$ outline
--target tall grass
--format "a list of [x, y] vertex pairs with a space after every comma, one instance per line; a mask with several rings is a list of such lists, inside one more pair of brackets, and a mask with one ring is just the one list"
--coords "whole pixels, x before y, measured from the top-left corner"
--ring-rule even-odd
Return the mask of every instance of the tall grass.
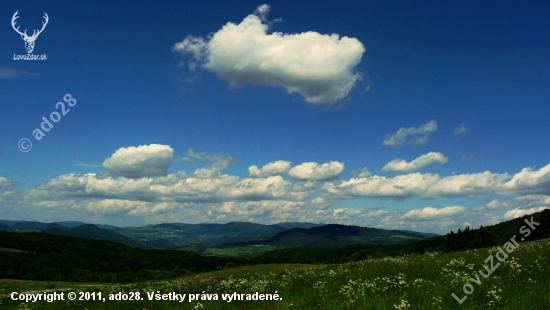
[[[305, 309], [490, 309], [550, 309], [550, 238], [534, 242], [522, 243], [487, 279], [479, 276], [480, 284], [469, 282], [477, 270], [485, 271], [483, 266], [487, 257], [497, 251], [497, 247], [449, 254], [432, 253], [394, 258], [387, 258], [334, 265], [266, 265], [232, 268], [178, 279], [96, 287], [92, 288], [74, 287], [74, 291], [102, 292], [103, 297], [120, 292], [139, 292], [144, 301], [66, 301], [27, 303], [12, 301], [5, 295], [1, 300], [0, 309], [137, 309], [141, 310], [172, 309]], [[147, 292], [166, 294], [172, 292], [183, 294], [218, 294], [218, 301], [197, 300], [184, 302], [148, 300]], [[276, 291], [282, 300], [276, 301], [222, 301], [222, 294], [235, 292], [245, 294], [261, 293], [273, 295]], [[465, 283], [472, 284], [474, 291], [461, 305], [450, 295], [454, 293], [460, 298], [466, 295], [462, 289]], [[495, 257], [495, 264], [499, 262]]]

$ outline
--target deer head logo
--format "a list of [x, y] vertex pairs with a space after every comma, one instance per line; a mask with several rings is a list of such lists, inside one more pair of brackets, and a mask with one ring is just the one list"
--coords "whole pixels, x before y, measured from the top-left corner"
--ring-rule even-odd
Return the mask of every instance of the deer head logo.
[[20, 17], [18, 15], [17, 17], [18, 11], [16, 11], [12, 18], [12, 19], [11, 23], [13, 28], [17, 33], [21, 35], [22, 38], [25, 42], [25, 47], [27, 51], [28, 54], [32, 53], [33, 50], [35, 45], [35, 41], [40, 33], [43, 31], [47, 24], [49, 19], [48, 14], [44, 13], [45, 22], [42, 22], [43, 26], [42, 25], [42, 29], [37, 32], [37, 30], [33, 30], [33, 35], [29, 37], [26, 33], [27, 29], [23, 33], [19, 31], [19, 26], [15, 27], [16, 19]]

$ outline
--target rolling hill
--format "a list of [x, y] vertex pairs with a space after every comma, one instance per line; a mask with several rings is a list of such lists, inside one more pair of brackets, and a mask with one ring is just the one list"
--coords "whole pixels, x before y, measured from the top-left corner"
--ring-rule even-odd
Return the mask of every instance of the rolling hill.
[[205, 223], [195, 224], [171, 223], [166, 223], [141, 227], [117, 228], [115, 231], [123, 235], [130, 237], [135, 240], [146, 241], [152, 238], [164, 239], [169, 241], [179, 247], [194, 243], [204, 245], [208, 247], [215, 247], [221, 244], [249, 241], [254, 239], [271, 237], [283, 231], [297, 227], [315, 227], [323, 224], [299, 223], [287, 223], [268, 225], [246, 222], [232, 222], [224, 224]]
[[174, 248], [175, 245], [166, 240], [154, 240], [142, 242], [133, 239], [120, 234], [112, 230], [107, 229], [103, 229], [91, 224], [85, 224], [71, 228], [65, 227], [55, 223], [48, 224], [48, 228], [42, 231], [42, 233], [63, 236], [67, 236], [83, 238], [104, 241], [117, 242], [128, 246], [146, 249], [167, 249]]
[[248, 245], [267, 246], [274, 246], [284, 248], [312, 248], [335, 247], [341, 247], [354, 244], [374, 244], [385, 245], [406, 243], [431, 237], [438, 236], [435, 234], [430, 234], [407, 231], [394, 230], [390, 230], [333, 224], [313, 227], [308, 229], [300, 228], [294, 228], [283, 231], [270, 238], [229, 244], [220, 245], [220, 247], [231, 247]]

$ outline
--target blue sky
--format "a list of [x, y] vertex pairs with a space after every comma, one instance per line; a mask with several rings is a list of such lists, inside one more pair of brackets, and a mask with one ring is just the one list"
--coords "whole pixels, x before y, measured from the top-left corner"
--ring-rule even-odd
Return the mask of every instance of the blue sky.
[[[473, 3], [420, 1], [410, 2], [397, 1], [346, 3], [293, 1], [224, 3], [129, 1], [55, 4], [39, 1], [0, 3], [1, 20], [0, 31], [0, 107], [0, 219], [52, 221], [71, 220], [129, 226], [169, 222], [210, 222], [249, 221], [263, 223], [298, 221], [350, 224], [391, 229], [405, 229], [441, 233], [467, 225], [488, 225], [546, 208], [550, 205], [550, 170], [549, 147], [550, 51], [549, 4], [514, 1]], [[68, 94], [78, 101], [39, 141], [32, 134]], [[24, 41], [9, 24], [17, 10], [16, 27], [30, 35], [42, 26], [46, 12], [49, 22], [36, 39], [32, 55], [46, 55], [48, 60], [13, 60], [26, 53]], [[28, 152], [19, 151], [18, 143], [24, 137], [33, 144]]]

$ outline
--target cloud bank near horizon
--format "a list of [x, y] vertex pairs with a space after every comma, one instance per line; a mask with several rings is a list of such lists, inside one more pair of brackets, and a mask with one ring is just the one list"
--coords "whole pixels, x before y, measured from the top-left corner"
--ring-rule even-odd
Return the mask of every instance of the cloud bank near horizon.
[[[63, 174], [26, 191], [16, 191], [14, 182], [0, 175], [0, 219], [7, 214], [42, 214], [54, 221], [66, 219], [118, 224], [117, 220], [138, 223], [156, 223], [170, 221], [195, 222], [223, 222], [244, 220], [263, 223], [299, 221], [349, 224], [393, 229], [434, 230], [441, 232], [467, 225], [487, 224], [543, 210], [550, 206], [550, 164], [537, 170], [526, 168], [512, 175], [486, 172], [445, 176], [434, 174], [410, 173], [393, 177], [373, 175], [365, 168], [355, 171], [356, 177], [349, 180], [338, 179], [345, 168], [343, 163], [332, 161], [324, 163], [307, 162], [293, 166], [290, 162], [281, 160], [266, 164], [260, 168], [250, 165], [248, 178], [222, 173], [232, 161], [232, 157], [188, 151], [186, 156], [177, 160], [172, 159], [174, 150], [169, 145], [152, 144], [133, 147], [121, 147], [104, 161], [105, 173]], [[433, 206], [409, 210], [385, 210], [366, 206], [356, 207], [338, 207], [340, 203], [360, 198], [389, 199], [432, 199], [454, 197], [487, 197], [491, 196], [514, 197], [508, 202], [494, 199], [482, 206], [473, 208], [457, 205], [439, 207]], [[174, 161], [207, 161], [206, 165], [189, 174], [184, 171], [172, 173], [165, 172]], [[501, 217], [492, 214], [495, 210], [507, 210]]]

